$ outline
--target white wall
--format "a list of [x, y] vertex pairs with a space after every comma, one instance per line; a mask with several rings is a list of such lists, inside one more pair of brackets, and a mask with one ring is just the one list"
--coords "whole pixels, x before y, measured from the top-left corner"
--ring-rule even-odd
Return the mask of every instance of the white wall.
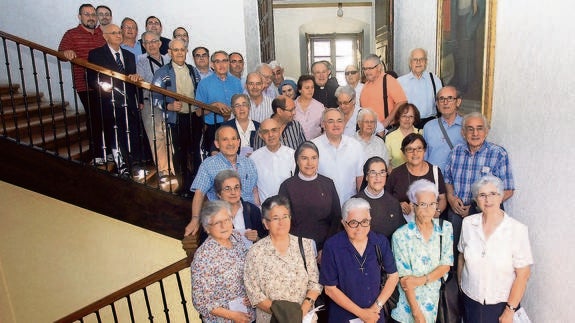
[[[575, 314], [575, 308], [570, 302], [575, 282], [572, 271], [575, 266], [575, 217], [572, 213], [573, 200], [569, 190], [575, 181], [575, 171], [572, 166], [575, 158], [574, 131], [575, 81], [571, 66], [574, 59], [575, 45], [571, 12], [575, 11], [575, 5], [572, 1], [560, 0], [544, 6], [538, 0], [515, 1], [500, 0], [497, 8], [494, 93], [493, 102], [492, 129], [488, 139], [505, 147], [510, 154], [517, 190], [507, 206], [507, 211], [520, 221], [528, 225], [535, 262], [523, 304], [534, 322], [570, 322]], [[403, 73], [407, 73], [407, 58], [411, 49], [417, 47], [427, 48], [430, 55], [430, 64], [435, 61], [431, 57], [435, 52], [436, 1], [396, 1], [395, 48], [396, 69]]]

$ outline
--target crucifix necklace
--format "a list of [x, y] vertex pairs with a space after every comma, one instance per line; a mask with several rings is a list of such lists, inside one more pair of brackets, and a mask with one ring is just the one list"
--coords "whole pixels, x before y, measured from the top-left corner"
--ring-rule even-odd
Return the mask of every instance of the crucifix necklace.
[[[359, 266], [359, 271], [360, 269], [363, 275], [365, 269], [364, 266], [365, 263], [367, 258], [367, 254], [364, 258], [360, 256], [361, 257], [358, 257], [357, 252], [353, 254], [356, 261], [360, 267]], [[363, 258], [363, 261], [360, 261], [360, 258]]]

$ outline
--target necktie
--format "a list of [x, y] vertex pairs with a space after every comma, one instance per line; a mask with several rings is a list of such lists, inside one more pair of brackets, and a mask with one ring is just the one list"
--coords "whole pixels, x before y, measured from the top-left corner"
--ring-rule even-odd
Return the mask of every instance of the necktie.
[[117, 51], [115, 54], [116, 58], [116, 62], [121, 72], [122, 71], [123, 73], [124, 69], [124, 66], [121, 60], [120, 55]]

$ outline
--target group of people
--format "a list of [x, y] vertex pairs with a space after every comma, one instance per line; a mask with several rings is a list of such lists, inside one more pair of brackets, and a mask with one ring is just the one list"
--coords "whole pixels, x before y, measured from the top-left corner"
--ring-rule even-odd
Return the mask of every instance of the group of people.
[[[206, 322], [267, 322], [280, 311], [281, 300], [299, 303], [302, 317], [311, 309], [320, 294], [327, 302], [329, 322], [347, 322], [357, 318], [365, 322], [384, 322], [382, 308], [398, 284], [400, 299], [390, 318], [400, 322], [434, 322], [442, 276], [459, 274], [467, 322], [510, 321], [523, 296], [532, 260], [526, 226], [506, 215], [501, 204], [512, 196], [515, 188], [508, 154], [504, 148], [486, 140], [490, 125], [482, 113], [459, 114], [462, 97], [453, 86], [443, 87], [438, 77], [427, 71], [427, 52], [416, 48], [410, 54], [410, 72], [398, 78], [385, 71], [380, 58], [370, 53], [360, 63], [345, 68], [346, 85], [339, 86], [328, 61], [313, 62], [310, 74], [294, 78], [284, 76], [284, 68], [276, 61], [260, 64], [244, 77], [244, 59], [241, 53], [212, 52], [202, 45], [190, 51], [194, 65], [188, 63], [189, 35], [184, 27], [175, 28], [172, 39], [162, 37], [162, 24], [156, 16], [146, 18], [146, 31], [139, 37], [136, 21], [124, 17], [120, 27], [112, 23], [112, 12], [109, 7], [84, 4], [78, 9], [79, 26], [66, 32], [58, 48], [66, 59], [82, 58], [128, 77], [132, 81], [144, 81], [214, 107], [218, 113], [100, 74], [73, 65], [74, 87], [87, 112], [94, 164], [113, 160], [120, 174], [132, 174], [139, 161], [154, 160], [161, 184], [176, 185], [184, 196], [193, 192], [191, 222], [185, 227], [185, 236], [202, 233], [202, 242], [192, 265], [194, 304]], [[386, 284], [381, 286], [382, 267], [387, 274]]]

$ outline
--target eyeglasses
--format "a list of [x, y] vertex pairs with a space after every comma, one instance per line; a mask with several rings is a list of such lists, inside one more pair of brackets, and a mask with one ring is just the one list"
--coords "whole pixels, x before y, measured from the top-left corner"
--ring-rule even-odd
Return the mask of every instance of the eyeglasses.
[[474, 127], [469, 126], [464, 128], [466, 132], [472, 132], [470, 133], [477, 132], [483, 132], [485, 131], [485, 127], [482, 126]]
[[194, 57], [197, 58], [207, 58], [208, 56], [208, 54], [206, 53], [202, 53], [204, 54], [194, 54]]
[[290, 113], [294, 112], [295, 108], [295, 107], [291, 109], [284, 108], [280, 107], [281, 109], [287, 112], [291, 112]]
[[98, 13], [97, 15], [101, 17], [111, 17], [111, 14], [109, 13]]
[[259, 86], [263, 84], [262, 82], [247, 82], [246, 85], [249, 86]]
[[175, 34], [174, 36], [177, 38], [183, 37], [188, 38], [188, 34]]
[[426, 61], [428, 59], [426, 58], [412, 58], [411, 60], [412, 62], [421, 63]]
[[156, 39], [152, 40], [146, 41], [143, 42], [144, 45], [151, 44], [155, 44], [160, 42], [160, 40]]
[[325, 121], [327, 122], [326, 123], [330, 125], [336, 124], [336, 123], [340, 124], [344, 122], [344, 120], [342, 119], [329, 119]]
[[260, 126], [259, 133], [262, 135], [266, 135], [271, 132], [272, 133], [279, 133], [279, 131], [280, 129], [276, 127], [275, 128], [267, 129], [262, 129]]
[[415, 207], [424, 209], [427, 208], [433, 208], [433, 209], [437, 208], [438, 204], [438, 202], [433, 202], [429, 203], [423, 202], [419, 202], [421, 203], [412, 203], [416, 206]]
[[362, 66], [362, 69], [363, 71], [372, 70], [381, 64], [379, 63], [371, 67], [368, 67]]
[[339, 106], [344, 105], [351, 104], [353, 102], [354, 98], [352, 98], [348, 101], [337, 101], [338, 105], [341, 105]]
[[97, 14], [93, 13], [92, 14], [88, 13], [82, 13], [83, 16], [88, 17], [97, 17]]
[[356, 228], [360, 226], [360, 225], [363, 227], [369, 227], [370, 225], [371, 219], [365, 219], [361, 221], [353, 220], [345, 222], [350, 228]]
[[266, 218], [265, 220], [269, 222], [273, 222], [277, 223], [282, 222], [285, 220], [289, 220], [291, 217], [289, 215], [285, 215], [283, 216], [275, 216], [271, 218]]
[[149, 21], [145, 24], [150, 25], [160, 25], [162, 24], [158, 21]]
[[113, 32], [108, 32], [104, 34], [108, 34], [116, 36], [121, 35], [122, 35], [122, 32], [120, 31], [115, 31]]
[[371, 170], [367, 173], [369, 177], [385, 177], [387, 176], [387, 172], [388, 171], [384, 170], [378, 172], [374, 170]]
[[234, 108], [249, 107], [251, 107], [249, 106], [251, 105], [246, 102], [243, 103], [238, 103], [233, 105], [233, 109]]
[[414, 116], [412, 115], [401, 115], [400, 118], [405, 119], [414, 119]]
[[439, 103], [443, 103], [447, 102], [451, 103], [457, 100], [460, 97], [456, 97], [450, 96], [446, 97], [440, 96], [442, 97], [438, 97], [437, 100]]
[[493, 197], [501, 195], [497, 192], [490, 192], [488, 193], [481, 193], [477, 195], [477, 199], [485, 201], [489, 198], [493, 198]]
[[344, 74], [346, 75], [344, 76], [355, 75], [360, 71], [355, 70], [353, 71], [346, 71]]
[[232, 192], [236, 192], [241, 190], [241, 186], [242, 185], [238, 184], [234, 186], [226, 186], [222, 188], [222, 191], [227, 193]]
[[220, 60], [214, 60], [213, 63], [218, 64], [224, 63], [228, 63], [229, 61], [229, 59], [224, 59]]
[[229, 216], [227, 219], [215, 222], [208, 224], [211, 226], [223, 226], [227, 225], [232, 222], [232, 220]]
[[422, 147], [418, 147], [414, 148], [410, 147], [408, 147], [404, 149], [405, 153], [412, 153], [417, 152], [419, 153], [424, 151], [424, 148]]
[[236, 64], [237, 63], [244, 63], [244, 61], [242, 60], [230, 60], [230, 63]]
[[188, 50], [185, 48], [170, 48], [170, 51], [178, 53], [179, 52], [185, 52]]
[[120, 28], [127, 30], [137, 30], [138, 28], [133, 26], [129, 26], [125, 25], [127, 26], [123, 26]]

